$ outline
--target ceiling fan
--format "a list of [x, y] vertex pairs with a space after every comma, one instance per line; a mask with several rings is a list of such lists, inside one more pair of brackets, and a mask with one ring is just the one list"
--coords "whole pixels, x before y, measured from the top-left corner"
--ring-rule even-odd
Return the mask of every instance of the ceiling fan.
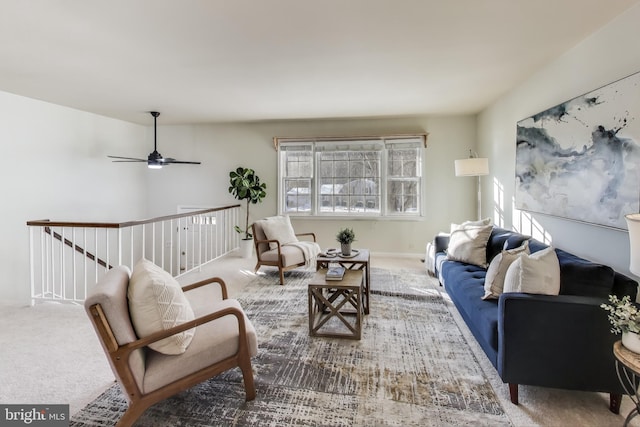
[[112, 162], [146, 162], [148, 167], [152, 169], [159, 169], [166, 165], [175, 164], [201, 164], [201, 162], [185, 161], [180, 161], [170, 157], [164, 158], [157, 150], [157, 129], [156, 122], [157, 118], [160, 114], [159, 112], [151, 111], [150, 113], [154, 118], [154, 151], [148, 155], [148, 159], [144, 159], [116, 156], [108, 156], [109, 158], [116, 159]]

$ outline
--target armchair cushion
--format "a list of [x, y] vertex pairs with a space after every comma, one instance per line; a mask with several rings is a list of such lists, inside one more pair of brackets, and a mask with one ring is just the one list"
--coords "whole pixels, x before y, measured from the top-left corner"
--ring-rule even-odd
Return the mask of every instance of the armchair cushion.
[[[148, 352], [146, 362], [146, 369], [143, 389], [144, 393], [148, 393], [206, 367], [217, 361], [221, 361], [234, 355], [238, 350], [238, 319], [233, 315], [227, 315], [215, 320], [199, 325], [191, 343], [184, 353], [177, 356], [170, 356], [156, 352]], [[193, 303], [197, 318], [230, 307], [243, 311], [238, 301], [234, 299], [228, 299], [212, 303], [203, 304], [197, 301], [198, 297], [192, 297], [189, 292], [185, 293]], [[243, 314], [247, 337], [247, 341], [250, 357], [257, 355], [257, 338], [255, 329], [247, 317]]]
[[[295, 246], [281, 246], [280, 253], [283, 258], [283, 265], [286, 266], [301, 264], [306, 262], [303, 251]], [[272, 249], [261, 254], [261, 260], [267, 262], [278, 262], [279, 256], [278, 250], [277, 249]]]
[[[180, 285], [170, 274], [146, 259], [141, 259], [134, 267], [130, 281], [128, 291], [129, 308], [133, 325], [138, 337], [143, 338], [153, 333], [173, 327], [194, 319], [194, 313]], [[149, 345], [155, 351], [170, 355], [183, 354], [193, 339], [195, 329], [190, 329]]]
[[[267, 239], [270, 240], [278, 240], [281, 245], [297, 242], [298, 240], [291, 224], [289, 216], [275, 216], [273, 217], [269, 217], [259, 221], [260, 226], [261, 225]], [[270, 242], [270, 249], [277, 249], [277, 244], [273, 242]]]

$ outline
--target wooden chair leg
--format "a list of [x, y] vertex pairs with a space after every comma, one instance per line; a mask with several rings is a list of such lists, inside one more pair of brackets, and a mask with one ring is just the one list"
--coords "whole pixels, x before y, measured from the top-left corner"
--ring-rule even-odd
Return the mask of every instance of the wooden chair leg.
[[622, 398], [622, 394], [612, 393], [610, 393], [610, 406], [609, 408], [611, 412], [615, 414], [619, 414], [620, 413], [620, 409]]
[[282, 267], [279, 267], [280, 283], [282, 285], [284, 285], [284, 271]]
[[253, 373], [251, 363], [247, 362], [248, 363], [241, 363], [240, 368], [243, 376], [244, 388], [245, 386], [246, 401], [250, 401], [255, 399], [256, 394]]
[[132, 426], [137, 419], [155, 402], [145, 401], [139, 401], [135, 403], [129, 403], [129, 406], [121, 418], [116, 422], [116, 427], [128, 427]]
[[511, 402], [516, 405], [518, 405], [518, 384], [509, 383], [509, 390]]

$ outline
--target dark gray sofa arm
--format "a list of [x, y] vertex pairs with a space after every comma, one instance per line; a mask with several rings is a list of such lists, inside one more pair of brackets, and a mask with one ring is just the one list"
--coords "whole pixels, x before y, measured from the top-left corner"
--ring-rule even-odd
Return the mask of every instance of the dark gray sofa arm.
[[448, 247], [450, 236], [449, 234], [445, 233], [440, 233], [434, 237], [435, 253], [447, 251], [446, 250]]
[[515, 293], [501, 294], [499, 301], [498, 324], [499, 344], [497, 366], [500, 376], [504, 382], [508, 383], [614, 393], [623, 393], [616, 374], [614, 357], [612, 351], [613, 343], [620, 338], [610, 332], [611, 327], [606, 313], [599, 305], [607, 301], [600, 298], [564, 295], [550, 296]]

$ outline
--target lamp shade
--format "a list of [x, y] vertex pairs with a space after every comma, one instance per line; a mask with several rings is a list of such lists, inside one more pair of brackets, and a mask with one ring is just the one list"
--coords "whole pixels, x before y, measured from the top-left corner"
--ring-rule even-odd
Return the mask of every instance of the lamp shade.
[[625, 217], [628, 226], [630, 245], [630, 266], [629, 268], [630, 272], [636, 276], [640, 276], [640, 213], [627, 214]]
[[489, 171], [488, 158], [468, 158], [466, 159], [455, 160], [454, 167], [455, 165], [455, 175], [459, 177], [460, 176], [477, 176], [488, 175]]

